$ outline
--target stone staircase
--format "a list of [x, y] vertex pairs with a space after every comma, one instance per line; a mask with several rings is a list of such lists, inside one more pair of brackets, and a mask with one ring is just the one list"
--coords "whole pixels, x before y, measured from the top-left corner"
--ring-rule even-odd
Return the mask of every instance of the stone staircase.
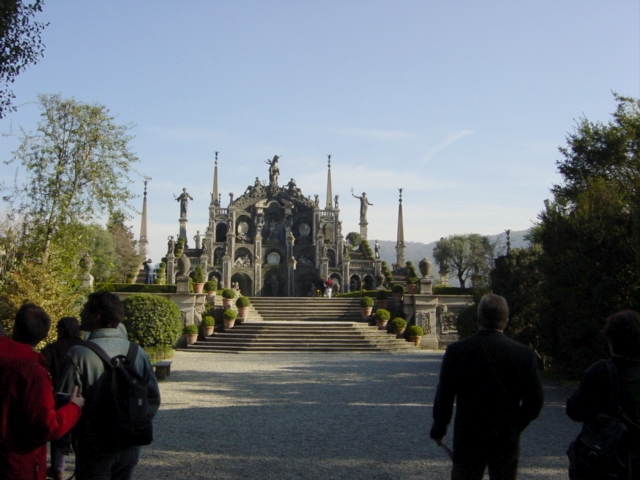
[[344, 298], [252, 297], [252, 304], [247, 320], [226, 331], [218, 332], [187, 347], [187, 351], [226, 352], [230, 353], [249, 352], [362, 352], [385, 351], [414, 351], [417, 347], [403, 338], [397, 339], [394, 335], [370, 325], [362, 319], [358, 298]]

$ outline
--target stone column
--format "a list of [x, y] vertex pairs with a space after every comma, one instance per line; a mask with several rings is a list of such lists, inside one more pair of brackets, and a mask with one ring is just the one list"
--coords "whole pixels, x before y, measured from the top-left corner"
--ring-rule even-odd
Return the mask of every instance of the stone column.
[[367, 232], [368, 222], [366, 221], [361, 221], [359, 225], [360, 225], [360, 235], [363, 241], [368, 239], [368, 230]]
[[347, 293], [350, 292], [350, 261], [346, 259], [343, 263], [343, 292]]
[[175, 256], [172, 250], [167, 255], [166, 278], [167, 284], [175, 284]]

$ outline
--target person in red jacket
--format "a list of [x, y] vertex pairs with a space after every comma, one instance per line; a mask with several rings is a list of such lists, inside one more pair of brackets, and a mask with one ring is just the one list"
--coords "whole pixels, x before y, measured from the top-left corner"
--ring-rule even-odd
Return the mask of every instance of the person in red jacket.
[[56, 410], [52, 382], [41, 354], [37, 353], [33, 347], [46, 338], [51, 322], [46, 312], [40, 307], [33, 304], [24, 304], [16, 314], [13, 341], [0, 335], [0, 429], [0, 478], [4, 480], [46, 480], [47, 441], [59, 438], [69, 431], [79, 419], [84, 402], [84, 397], [78, 395], [76, 387], [70, 397], [70, 401]]

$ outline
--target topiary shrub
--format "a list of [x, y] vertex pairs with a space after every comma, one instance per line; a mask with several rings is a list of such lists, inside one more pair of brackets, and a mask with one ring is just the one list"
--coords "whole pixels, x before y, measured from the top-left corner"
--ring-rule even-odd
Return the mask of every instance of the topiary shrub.
[[205, 283], [205, 274], [201, 266], [197, 265], [194, 271], [193, 276], [193, 282], [196, 283]]
[[174, 346], [179, 339], [182, 327], [179, 308], [169, 299], [160, 296], [141, 294], [129, 295], [123, 302], [125, 317], [124, 324], [128, 331], [129, 339], [143, 347], [166, 346]]
[[391, 316], [389, 311], [385, 309], [376, 309], [374, 316], [376, 320], [382, 320], [380, 321], [389, 320]]
[[369, 296], [365, 296], [361, 298], [360, 303], [360, 307], [363, 308], [373, 307], [374, 305], [374, 300]]
[[217, 291], [218, 286], [216, 281], [212, 280], [206, 281], [203, 288], [205, 292], [213, 292]]
[[241, 308], [250, 306], [251, 303], [249, 298], [245, 296], [240, 296], [236, 301], [236, 307]]
[[389, 321], [389, 327], [392, 331], [396, 333], [406, 328], [407, 324], [407, 323], [403, 318], [399, 317], [396, 317]]
[[215, 324], [215, 320], [213, 316], [209, 315], [205, 315], [202, 319], [202, 323], [201, 321], [202, 326], [208, 327], [216, 325]]
[[198, 328], [196, 325], [192, 324], [191, 325], [187, 325], [182, 329], [182, 333], [189, 335], [198, 334]]
[[408, 327], [407, 326], [405, 333], [406, 336], [410, 338], [411, 337], [418, 337], [423, 335], [424, 331], [423, 331], [422, 327], [421, 327], [417, 325], [412, 325]]
[[229, 309], [225, 309], [223, 313], [222, 314], [223, 319], [226, 320], [235, 320], [237, 317], [237, 312], [230, 308]]
[[235, 292], [234, 290], [229, 288], [224, 288], [226, 289], [223, 289], [221, 294], [223, 298], [228, 299], [233, 299], [235, 296]]

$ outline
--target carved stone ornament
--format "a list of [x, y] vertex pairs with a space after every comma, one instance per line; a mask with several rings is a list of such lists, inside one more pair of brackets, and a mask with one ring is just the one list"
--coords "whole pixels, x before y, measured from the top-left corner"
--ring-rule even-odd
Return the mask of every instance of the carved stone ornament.
[[425, 256], [419, 263], [419, 269], [423, 277], [427, 277], [430, 273], [431, 269], [431, 263]]
[[279, 265], [280, 263], [280, 255], [276, 252], [271, 252], [267, 257], [267, 263], [270, 265]]
[[190, 260], [187, 256], [183, 254], [178, 260], [178, 274], [179, 276], [183, 276], [187, 274], [187, 273], [190, 269], [191, 264]]
[[306, 237], [311, 233], [311, 229], [309, 225], [305, 223], [301, 223], [298, 228], [299, 232], [302, 237]]

